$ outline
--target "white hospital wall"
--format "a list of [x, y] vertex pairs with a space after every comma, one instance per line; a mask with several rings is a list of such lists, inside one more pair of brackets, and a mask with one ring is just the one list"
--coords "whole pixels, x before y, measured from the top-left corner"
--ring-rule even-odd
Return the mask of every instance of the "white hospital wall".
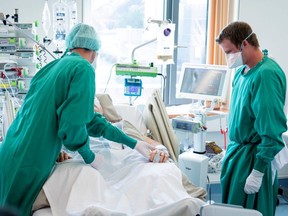
[[[16, 8], [17, 10], [18, 8], [19, 23], [32, 23], [37, 20], [39, 25], [38, 24], [37, 32], [41, 44], [43, 44], [43, 38], [45, 37], [45, 33], [44, 31], [41, 23], [42, 19], [42, 13], [44, 8], [45, 0], [0, 0], [0, 12], [4, 13], [4, 15], [9, 14], [11, 18], [8, 18], [9, 21], [14, 22], [12, 18], [11, 17], [14, 13]], [[51, 25], [50, 29], [48, 33], [48, 38], [53, 38], [52, 15], [52, 6], [54, 2], [58, 1], [60, 0], [48, 0], [48, 5], [50, 10], [51, 20]], [[83, 0], [76, 0], [77, 4], [78, 20], [82, 20], [82, 4]], [[51, 52], [55, 50], [55, 46], [52, 44], [48, 46], [48, 50]], [[50, 56], [47, 54], [48, 59], [50, 60]]]
[[[287, 25], [288, 15], [287, 11], [288, 5], [288, 1], [286, 0], [239, 0], [239, 20], [244, 21], [249, 23], [258, 37], [260, 43], [261, 49], [268, 49], [269, 55], [273, 57], [281, 66], [285, 72], [287, 78], [288, 72], [288, 63], [287, 59], [288, 45], [288, 30]], [[287, 111], [288, 95], [287, 93], [286, 102], [285, 111], [287, 115]]]

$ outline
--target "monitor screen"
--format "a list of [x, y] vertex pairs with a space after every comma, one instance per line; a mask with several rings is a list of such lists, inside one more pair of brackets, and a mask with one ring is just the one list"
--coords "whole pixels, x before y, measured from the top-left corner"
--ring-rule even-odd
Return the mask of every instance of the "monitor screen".
[[180, 81], [177, 92], [177, 97], [181, 98], [185, 98], [201, 100], [209, 100], [220, 99], [223, 103], [226, 99], [227, 93], [229, 88], [230, 74], [228, 70], [227, 66], [217, 65], [198, 65], [187, 63], [183, 63], [181, 70], [181, 76]]

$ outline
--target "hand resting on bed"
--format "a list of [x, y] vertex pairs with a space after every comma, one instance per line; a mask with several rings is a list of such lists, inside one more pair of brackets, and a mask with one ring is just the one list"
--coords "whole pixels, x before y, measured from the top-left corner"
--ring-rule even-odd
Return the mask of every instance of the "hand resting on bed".
[[[158, 144], [160, 145], [147, 144], [152, 147], [153, 150], [151, 150], [149, 156], [148, 155], [150, 163], [151, 162], [158, 163], [163, 163], [167, 162], [168, 158], [169, 158], [169, 154], [167, 150], [164, 145]], [[65, 160], [72, 159], [72, 158], [67, 152], [63, 151], [61, 151], [56, 161], [57, 162], [64, 162]], [[95, 160], [91, 163], [91, 167], [92, 166], [97, 169], [97, 168], [101, 162], [105, 160], [105, 158], [100, 154], [96, 154]]]
[[150, 154], [152, 150], [155, 150], [155, 147], [154, 146], [147, 143], [143, 141], [137, 141], [135, 148], [135, 150], [136, 150], [141, 154], [147, 159], [151, 158], [150, 157]]

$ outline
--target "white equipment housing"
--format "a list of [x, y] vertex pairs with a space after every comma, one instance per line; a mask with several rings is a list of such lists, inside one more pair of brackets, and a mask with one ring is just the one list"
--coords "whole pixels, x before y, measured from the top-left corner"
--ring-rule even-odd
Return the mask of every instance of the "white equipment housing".
[[197, 186], [202, 187], [206, 189], [207, 178], [208, 168], [208, 157], [204, 155], [195, 153], [192, 151], [188, 151], [179, 155], [178, 162], [179, 167], [189, 179], [191, 182]]
[[241, 215], [250, 216], [262, 216], [262, 212], [261, 214], [259, 211], [251, 209], [246, 209], [241, 206], [236, 205], [222, 204], [216, 203], [212, 203], [214, 204], [205, 205], [200, 208], [200, 216], [232, 216], [230, 215], [237, 216], [243, 216]]

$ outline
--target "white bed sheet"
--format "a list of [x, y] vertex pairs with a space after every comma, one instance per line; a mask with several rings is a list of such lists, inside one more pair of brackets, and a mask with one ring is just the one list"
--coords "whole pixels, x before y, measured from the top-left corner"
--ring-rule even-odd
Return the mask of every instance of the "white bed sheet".
[[36, 211], [33, 215], [34, 216], [53, 216], [52, 213], [51, 208], [42, 208], [44, 209], [40, 209]]
[[[147, 163], [145, 158], [137, 152], [129, 148], [122, 150], [117, 150], [112, 148], [109, 153], [105, 150], [100, 152], [107, 157], [105, 161], [97, 171], [90, 166], [85, 164], [79, 160], [69, 160], [58, 165], [43, 187], [51, 207], [51, 211], [53, 215], [59, 215], [63, 216], [68, 215], [108, 215], [147, 216], [153, 215], [162, 216], [173, 215], [192, 216], [198, 214], [201, 206], [205, 204], [202, 200], [189, 196], [182, 185], [181, 172], [174, 163], [157, 164], [151, 163]], [[42, 216], [38, 211], [33, 216]]]

